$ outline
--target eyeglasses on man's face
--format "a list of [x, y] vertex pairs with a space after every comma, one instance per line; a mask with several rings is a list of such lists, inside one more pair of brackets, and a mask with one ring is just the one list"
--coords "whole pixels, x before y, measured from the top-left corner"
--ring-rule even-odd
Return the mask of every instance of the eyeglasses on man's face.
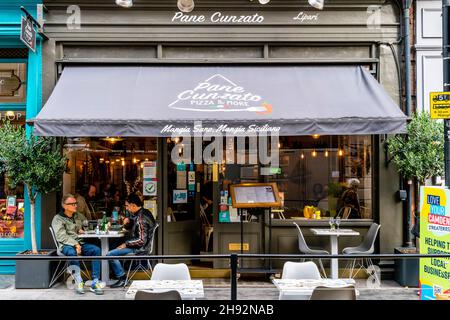
[[76, 206], [77, 206], [77, 202], [73, 202], [69, 203], [65, 203], [65, 205]]

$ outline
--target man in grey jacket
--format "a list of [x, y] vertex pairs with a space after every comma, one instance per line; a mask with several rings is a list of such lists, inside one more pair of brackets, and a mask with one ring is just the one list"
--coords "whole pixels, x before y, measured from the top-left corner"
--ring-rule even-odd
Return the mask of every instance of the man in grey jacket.
[[[86, 218], [82, 214], [77, 212], [77, 202], [75, 197], [70, 194], [66, 194], [63, 198], [61, 203], [63, 210], [59, 213], [55, 215], [52, 221], [52, 225], [60, 251], [67, 256], [101, 256], [101, 251], [99, 247], [93, 244], [85, 243], [83, 239], [78, 236], [85, 232], [82, 228], [83, 222]], [[103, 291], [99, 284], [100, 268], [100, 261], [92, 261], [92, 276], [93, 280], [90, 290], [96, 294], [101, 295]], [[75, 272], [75, 280], [77, 284], [76, 291], [77, 293], [81, 294], [85, 293], [84, 288], [84, 283], [79, 272]], [[71, 260], [68, 265], [75, 265], [79, 267], [80, 265], [79, 261]]]

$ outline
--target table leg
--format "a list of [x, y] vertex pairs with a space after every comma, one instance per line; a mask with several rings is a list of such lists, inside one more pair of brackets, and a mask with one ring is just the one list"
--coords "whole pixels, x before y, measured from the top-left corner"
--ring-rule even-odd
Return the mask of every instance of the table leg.
[[[331, 259], [331, 278], [334, 279], [338, 279], [338, 259]], [[331, 254], [333, 255], [338, 254], [338, 240], [337, 236], [330, 236], [331, 250]]]
[[[102, 260], [101, 263], [102, 277], [102, 281], [106, 283], [108, 286], [109, 278], [109, 262], [106, 260]], [[101, 250], [102, 256], [106, 256], [106, 255], [109, 251], [109, 245], [108, 238], [101, 238]]]

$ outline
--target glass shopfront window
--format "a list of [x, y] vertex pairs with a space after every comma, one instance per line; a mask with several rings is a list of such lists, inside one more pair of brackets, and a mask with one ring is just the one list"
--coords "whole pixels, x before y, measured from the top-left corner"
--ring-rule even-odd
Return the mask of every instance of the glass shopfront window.
[[67, 138], [63, 148], [68, 158], [67, 170], [64, 175], [63, 192], [75, 194], [78, 198], [79, 208], [89, 219], [101, 219], [104, 212], [109, 218], [116, 206], [120, 209], [120, 213], [125, 214], [124, 203], [127, 196], [132, 193], [140, 195], [144, 201], [144, 206], [150, 210], [156, 218], [157, 214], [156, 202], [157, 190], [157, 174], [159, 166], [157, 164], [157, 138], [116, 138], [109, 137], [105, 138]]
[[372, 219], [372, 145], [370, 136], [323, 136], [316, 135], [300, 137], [280, 137], [280, 170], [277, 174], [270, 177], [268, 181], [275, 181], [278, 185], [280, 195], [284, 202], [284, 218], [303, 218], [312, 219], [316, 218], [316, 212], [320, 211], [320, 217], [340, 217], [344, 219]]
[[[0, 174], [0, 239], [13, 238], [24, 238], [24, 188], [23, 184], [12, 187], [9, 182], [8, 172]], [[0, 116], [2, 120], [8, 120], [13, 124], [21, 126], [25, 125], [25, 111], [0, 111]]]
[[[276, 182], [283, 204], [283, 209], [275, 214], [273, 218], [286, 219], [308, 219], [338, 217], [345, 219], [372, 219], [372, 144], [371, 136], [315, 136], [279, 137], [279, 168], [265, 168], [260, 164], [222, 164], [221, 199], [225, 195], [229, 195], [229, 184], [252, 182]], [[238, 222], [237, 216], [232, 207], [227, 206], [229, 216], [222, 222]], [[245, 158], [249, 157], [249, 150]], [[320, 212], [316, 218], [316, 211]], [[225, 200], [220, 201], [223, 205]]]
[[0, 63], [0, 103], [26, 103], [26, 63]]

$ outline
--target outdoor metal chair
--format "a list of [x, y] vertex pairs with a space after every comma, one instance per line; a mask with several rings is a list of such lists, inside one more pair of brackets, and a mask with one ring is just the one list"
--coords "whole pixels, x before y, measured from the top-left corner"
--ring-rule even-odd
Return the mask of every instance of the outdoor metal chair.
[[[293, 222], [293, 224], [297, 227], [298, 231], [298, 239], [299, 251], [304, 254], [329, 254], [329, 252], [325, 250], [321, 249], [313, 249], [308, 246], [305, 240], [302, 232], [300, 227], [297, 223]], [[318, 259], [319, 265], [323, 274], [323, 275], [326, 279], [327, 276], [321, 260], [322, 259]], [[307, 259], [302, 259], [303, 262]]]
[[134, 300], [182, 300], [179, 292], [175, 290], [172, 290], [164, 292], [151, 292], [138, 290], [136, 294]]
[[[56, 268], [52, 276], [52, 278], [50, 282], [49, 287], [52, 287], [55, 283], [64, 273], [67, 269], [69, 265], [69, 261], [67, 261], [59, 260]], [[59, 248], [58, 241], [57, 243], [56, 235], [51, 225], [49, 229], [57, 251], [57, 255], [60, 256], [65, 256], [61, 251]], [[89, 276], [87, 272], [88, 268], [87, 268], [85, 263], [82, 259], [81, 262], [84, 268], [84, 270], [80, 270], [81, 275], [82, 273], [87, 279]]]
[[[381, 226], [377, 223], [373, 223], [370, 227], [363, 241], [359, 246], [355, 247], [347, 247], [342, 250], [342, 253], [347, 255], [362, 254], [373, 254], [374, 250], [375, 241]], [[349, 272], [349, 277], [352, 278], [363, 268], [369, 272], [373, 272], [375, 279], [379, 282], [380, 280], [376, 272], [375, 272], [373, 263], [370, 258], [362, 258], [360, 259], [354, 259], [347, 262], [346, 270], [350, 271]], [[358, 268], [358, 270], [354, 273], [355, 268]]]
[[[146, 261], [146, 265], [142, 264], [142, 260], [131, 260], [130, 263], [127, 274], [126, 278], [126, 282], [125, 286], [130, 281], [139, 270], [142, 270], [149, 279], [151, 278], [151, 274], [153, 273], [152, 262], [148, 259], [144, 261]], [[152, 239], [147, 255], [151, 255], [153, 253], [154, 247], [154, 243], [155, 235], [156, 231], [160, 224], [156, 223], [155, 227], [153, 228], [152, 235]], [[134, 269], [131, 275], [130, 275], [132, 267], [134, 262], [138, 262]], [[129, 256], [138, 256], [138, 255], [134, 253], [130, 253], [126, 255]]]
[[351, 286], [339, 287], [340, 288], [333, 287], [319, 286], [315, 288], [309, 300], [356, 300], [356, 291], [354, 285], [349, 285]]

